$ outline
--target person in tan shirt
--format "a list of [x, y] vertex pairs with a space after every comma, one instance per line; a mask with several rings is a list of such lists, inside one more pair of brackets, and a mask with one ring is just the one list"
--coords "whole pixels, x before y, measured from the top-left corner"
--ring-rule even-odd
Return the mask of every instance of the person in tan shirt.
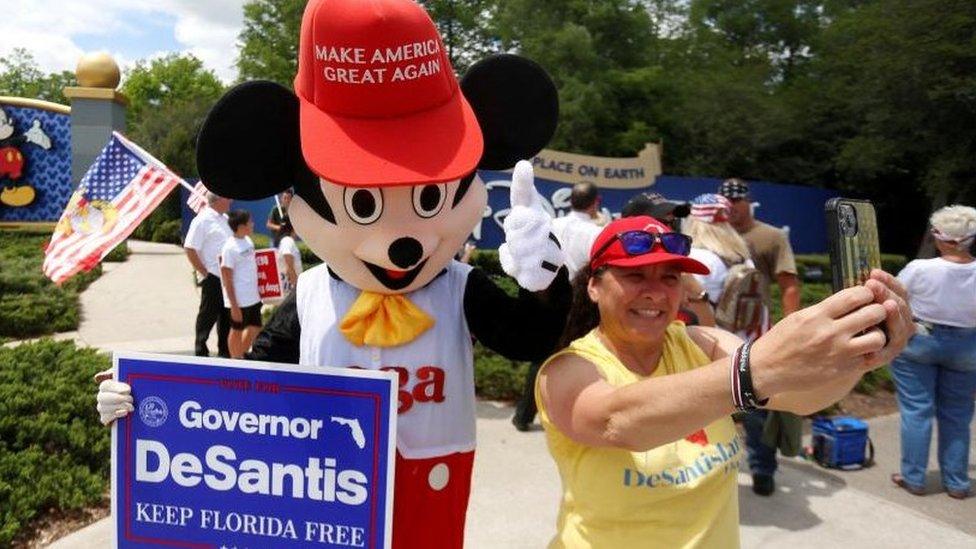
[[[729, 222], [747, 243], [753, 262], [765, 279], [763, 291], [768, 308], [771, 303], [769, 287], [774, 280], [781, 289], [782, 308], [784, 317], [800, 309], [800, 284], [793, 252], [786, 233], [782, 230], [755, 219], [752, 210], [748, 183], [739, 178], [729, 178], [721, 184], [718, 193], [729, 199], [732, 204]], [[742, 418], [747, 435], [748, 460], [753, 479], [753, 491], [759, 495], [771, 495], [775, 489], [773, 477], [777, 468], [776, 449], [762, 443], [762, 432], [767, 415], [764, 410], [747, 414]], [[769, 318], [762, 331], [768, 330], [772, 322]]]
[[[723, 182], [718, 192], [732, 202], [732, 209], [729, 216], [729, 222], [743, 238], [749, 246], [753, 262], [766, 279], [767, 285], [775, 281], [780, 287], [782, 294], [782, 307], [784, 317], [800, 308], [800, 284], [793, 252], [786, 233], [782, 230], [757, 220], [753, 216], [747, 183], [741, 179], [733, 178]], [[769, 290], [768, 286], [764, 289], [768, 302]]]

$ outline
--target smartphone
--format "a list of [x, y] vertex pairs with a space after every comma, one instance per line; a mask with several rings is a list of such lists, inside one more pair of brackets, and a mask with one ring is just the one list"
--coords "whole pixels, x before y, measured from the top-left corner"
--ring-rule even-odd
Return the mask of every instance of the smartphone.
[[881, 268], [880, 251], [875, 209], [869, 201], [843, 198], [832, 198], [825, 204], [825, 209], [833, 288], [834, 292], [864, 283], [868, 278], [872, 269]]

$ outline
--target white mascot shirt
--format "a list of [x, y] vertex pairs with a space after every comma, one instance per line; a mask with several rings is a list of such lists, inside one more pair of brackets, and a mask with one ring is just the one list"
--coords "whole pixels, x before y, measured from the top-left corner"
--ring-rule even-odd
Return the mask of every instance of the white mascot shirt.
[[399, 374], [399, 409], [397, 431], [397, 446], [400, 453], [407, 459], [420, 459], [475, 450], [475, 401], [472, 340], [463, 309], [464, 290], [471, 266], [454, 261], [427, 286], [405, 295], [415, 305], [435, 319], [435, 325], [409, 343], [394, 347], [354, 346], [340, 331], [338, 325], [362, 290], [332, 277], [324, 264], [300, 274], [296, 300], [301, 331], [300, 342], [300, 361], [302, 365], [363, 368], [372, 370], [395, 369]]

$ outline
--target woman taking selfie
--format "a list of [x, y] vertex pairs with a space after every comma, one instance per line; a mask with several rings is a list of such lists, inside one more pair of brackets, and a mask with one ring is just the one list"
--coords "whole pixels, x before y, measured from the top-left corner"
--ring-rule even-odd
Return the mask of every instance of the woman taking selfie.
[[[843, 397], [863, 374], [896, 356], [914, 329], [901, 285], [888, 274], [876, 270], [865, 286], [845, 290], [784, 320], [749, 347], [731, 333], [708, 327], [687, 327], [674, 320], [683, 297], [680, 283], [682, 272], [707, 274], [706, 266], [688, 257], [691, 240], [647, 216], [615, 220], [603, 230], [592, 247], [589, 265], [576, 277], [574, 303], [563, 340], [567, 347], [549, 359], [542, 369], [536, 386], [540, 416], [564, 486], [557, 534], [549, 547], [738, 547], [739, 537], [736, 477], [742, 448], [729, 415], [734, 411], [762, 407], [804, 414], [815, 412]], [[888, 337], [875, 325], [885, 322]]]

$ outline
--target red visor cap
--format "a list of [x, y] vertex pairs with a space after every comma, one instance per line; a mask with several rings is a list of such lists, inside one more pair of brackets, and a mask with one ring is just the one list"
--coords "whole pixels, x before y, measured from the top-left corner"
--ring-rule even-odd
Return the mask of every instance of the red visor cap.
[[412, 0], [311, 0], [303, 15], [295, 90], [299, 98], [302, 152], [309, 167], [320, 177], [336, 184], [361, 187], [412, 185], [458, 179], [473, 172], [482, 156], [483, 139], [477, 118], [461, 92], [448, 56], [434, 24], [422, 7]]
[[[655, 264], [676, 263], [683, 272], [706, 275], [711, 272], [704, 264], [687, 256], [667, 252], [660, 243], [656, 242], [650, 252], [639, 255], [631, 255], [626, 252], [622, 244], [616, 235], [630, 231], [645, 231], [653, 233], [668, 233], [674, 230], [649, 216], [636, 216], [617, 219], [606, 226], [597, 237], [590, 251], [590, 263], [593, 270], [605, 265], [621, 267], [636, 267]], [[597, 257], [593, 255], [611, 240], [615, 241]]]

